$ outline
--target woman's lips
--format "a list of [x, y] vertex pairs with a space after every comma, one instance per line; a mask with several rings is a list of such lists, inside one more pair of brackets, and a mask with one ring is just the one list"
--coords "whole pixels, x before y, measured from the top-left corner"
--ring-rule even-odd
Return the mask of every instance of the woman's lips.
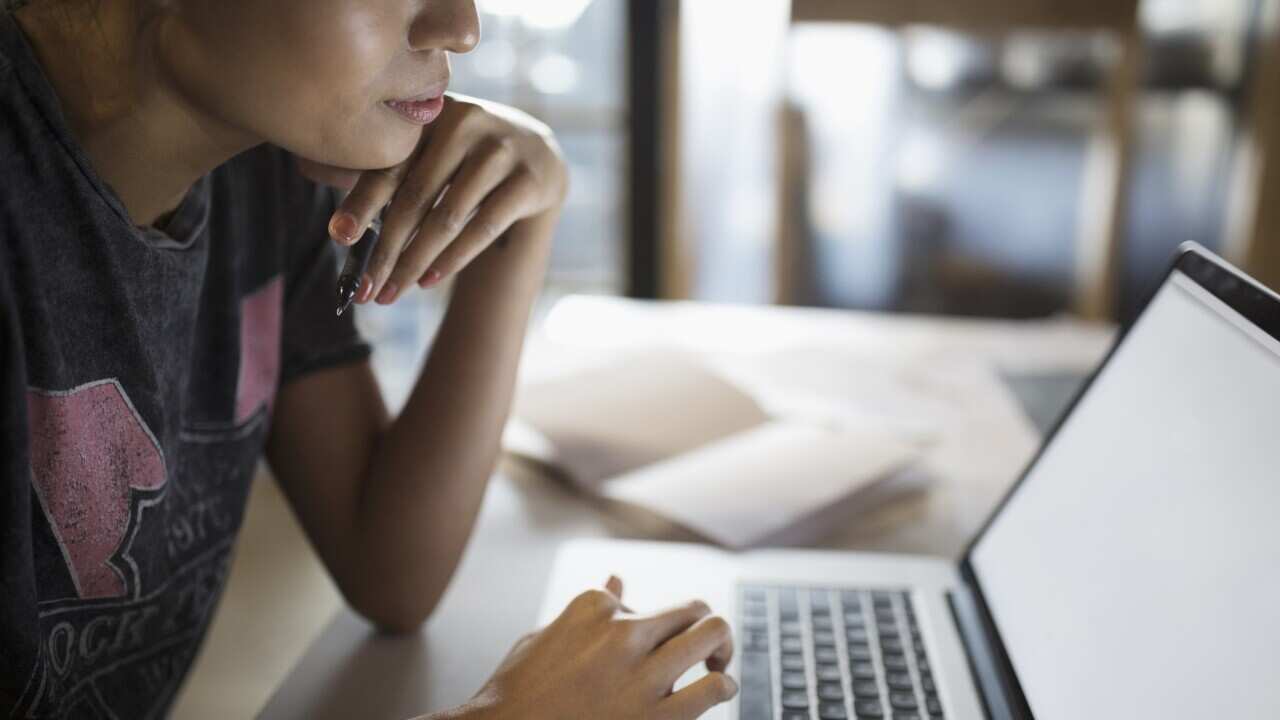
[[384, 101], [385, 105], [394, 110], [407, 120], [413, 123], [424, 126], [429, 124], [439, 117], [444, 107], [444, 97], [442, 94], [422, 100], [402, 100]]

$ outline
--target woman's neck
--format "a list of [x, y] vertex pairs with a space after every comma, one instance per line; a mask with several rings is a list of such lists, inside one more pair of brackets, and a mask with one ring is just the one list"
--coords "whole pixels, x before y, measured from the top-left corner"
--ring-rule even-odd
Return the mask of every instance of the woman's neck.
[[152, 225], [176, 207], [195, 181], [235, 155], [258, 143], [249, 134], [228, 126], [184, 98], [165, 71], [164, 58], [168, 58], [175, 30], [173, 18], [152, 10], [151, 0], [36, 0], [14, 13], [58, 95], [70, 129], [86, 152], [97, 173], [118, 195], [136, 226]]

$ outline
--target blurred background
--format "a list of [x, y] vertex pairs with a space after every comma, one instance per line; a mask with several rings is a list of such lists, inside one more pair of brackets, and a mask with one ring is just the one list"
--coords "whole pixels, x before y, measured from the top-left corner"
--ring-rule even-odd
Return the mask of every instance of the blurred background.
[[[454, 90], [519, 106], [555, 128], [571, 165], [572, 189], [555, 247], [547, 297], [586, 293], [747, 303], [772, 303], [894, 312], [1025, 318], [1074, 313], [1094, 320], [1126, 321], [1138, 310], [1179, 243], [1192, 240], [1216, 250], [1274, 285], [1280, 274], [1271, 207], [1277, 114], [1276, 0], [776, 0], [480, 0], [484, 37], [476, 52], [456, 58]], [[433, 328], [421, 316], [438, 317], [446, 295], [438, 291], [361, 316], [367, 331], [382, 343], [383, 364], [414, 364]]]

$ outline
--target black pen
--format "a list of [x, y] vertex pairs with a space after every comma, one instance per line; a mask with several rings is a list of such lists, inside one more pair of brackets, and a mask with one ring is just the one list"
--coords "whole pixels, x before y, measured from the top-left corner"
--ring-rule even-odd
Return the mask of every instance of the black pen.
[[361, 289], [361, 280], [367, 268], [379, 238], [381, 227], [381, 217], [375, 217], [361, 239], [351, 247], [339, 278], [337, 288], [337, 302], [336, 315], [341, 316], [351, 306]]

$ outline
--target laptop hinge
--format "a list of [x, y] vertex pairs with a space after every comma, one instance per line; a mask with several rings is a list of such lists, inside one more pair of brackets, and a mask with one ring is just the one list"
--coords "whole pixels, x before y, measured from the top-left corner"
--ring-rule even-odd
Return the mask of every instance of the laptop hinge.
[[960, 585], [953, 591], [947, 593], [947, 599], [954, 620], [965, 648], [971, 672], [988, 718], [992, 720], [1018, 720], [1019, 716], [1014, 714], [1009, 699], [1009, 692], [1000, 674], [991, 643], [984, 629], [976, 602], [971, 591], [965, 585]]

